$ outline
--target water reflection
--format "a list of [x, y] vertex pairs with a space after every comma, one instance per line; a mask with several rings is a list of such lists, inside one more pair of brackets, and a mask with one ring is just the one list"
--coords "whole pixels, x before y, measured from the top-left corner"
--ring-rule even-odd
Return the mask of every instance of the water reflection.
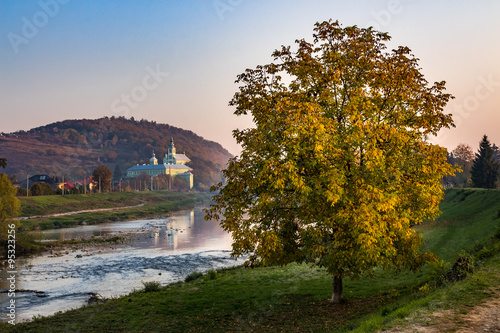
[[[85, 226], [40, 232], [43, 239], [66, 239], [115, 234], [139, 234], [140, 236], [129, 244], [85, 251], [70, 248], [61, 256], [41, 256], [17, 261], [16, 294], [17, 321], [29, 319], [36, 315], [49, 315], [55, 312], [82, 306], [89, 297], [89, 293], [97, 293], [105, 297], [127, 294], [135, 288], [142, 289], [142, 281], [160, 281], [163, 285], [180, 280], [193, 271], [202, 271], [242, 263], [230, 258], [231, 236], [221, 229], [216, 221], [205, 221], [200, 207], [192, 211], [178, 214], [166, 219], [159, 219], [108, 223], [95, 226]], [[4, 291], [0, 296], [0, 320], [6, 320], [6, 307], [10, 299]], [[9, 290], [6, 269], [0, 271], [0, 290]]]

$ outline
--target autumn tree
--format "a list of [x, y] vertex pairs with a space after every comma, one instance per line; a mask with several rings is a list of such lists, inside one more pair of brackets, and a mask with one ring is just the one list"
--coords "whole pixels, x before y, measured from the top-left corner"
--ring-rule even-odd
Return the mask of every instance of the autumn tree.
[[495, 188], [496, 186], [500, 164], [495, 158], [494, 150], [489, 141], [486, 135], [484, 135], [480, 143], [479, 149], [475, 156], [472, 167], [471, 172], [471, 176], [472, 182], [474, 187], [483, 188]]
[[374, 268], [415, 270], [435, 256], [420, 249], [424, 238], [410, 226], [438, 216], [443, 190], [440, 181], [444, 175], [453, 174], [453, 167], [446, 162], [446, 150], [427, 141], [427, 137], [453, 125], [451, 116], [442, 112], [451, 95], [444, 93], [445, 82], [428, 83], [420, 71], [417, 60], [406, 46], [388, 52], [385, 44], [391, 39], [387, 34], [354, 26], [344, 28], [337, 22], [316, 23], [313, 42], [298, 39], [296, 51], [284, 46], [273, 53], [275, 62], [247, 70], [236, 79], [241, 86], [229, 104], [236, 107], [235, 115], [252, 115], [255, 128], [233, 131], [233, 135], [242, 147], [241, 155], [230, 160], [224, 174], [225, 182], [211, 187], [217, 193], [205, 217], [219, 220], [223, 229], [233, 234], [232, 256], [250, 254], [249, 261], [265, 264], [286, 264], [292, 262], [312, 262], [327, 269], [333, 277], [332, 303], [341, 302], [343, 278], [374, 274]]
[[471, 170], [474, 157], [474, 153], [471, 146], [463, 143], [459, 143], [452, 153], [450, 157], [450, 162], [457, 165], [461, 167], [461, 171], [454, 176], [448, 176], [449, 178], [453, 178], [454, 182], [458, 185], [464, 187], [470, 186], [471, 178]]
[[109, 191], [111, 187], [111, 183], [112, 173], [109, 169], [109, 168], [104, 165], [102, 165], [93, 170], [92, 177], [92, 182], [94, 186], [94, 188], [98, 191]]
[[[20, 210], [20, 205], [19, 201], [16, 196], [16, 190], [12, 184], [11, 181], [5, 173], [0, 173], [0, 245], [2, 250], [6, 248], [8, 237], [7, 239], [9, 224], [14, 224], [17, 229], [18, 223], [10, 222], [9, 223], [9, 219], [18, 215]], [[7, 160], [4, 158], [0, 158], [0, 165], [3, 169], [7, 167]]]
[[37, 183], [39, 182], [32, 184], [30, 187], [30, 192], [32, 196], [39, 196], [50, 195], [54, 194], [54, 191], [50, 185], [46, 183]]
[[146, 190], [150, 187], [151, 181], [151, 176], [149, 176], [146, 172], [142, 172], [141, 174], [133, 179], [136, 189], [142, 191], [142, 190]]

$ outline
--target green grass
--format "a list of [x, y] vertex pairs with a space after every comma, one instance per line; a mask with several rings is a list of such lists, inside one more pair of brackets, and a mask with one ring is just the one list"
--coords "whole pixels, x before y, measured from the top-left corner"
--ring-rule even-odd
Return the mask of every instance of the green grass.
[[441, 206], [443, 213], [437, 222], [430, 222], [418, 227], [424, 234], [427, 247], [447, 262], [447, 268], [466, 250], [468, 256], [474, 256], [477, 265], [475, 273], [460, 281], [434, 284], [436, 276], [429, 266], [419, 272], [389, 272], [379, 271], [374, 278], [363, 278], [359, 280], [345, 280], [344, 287], [345, 303], [338, 305], [329, 305], [332, 279], [324, 270], [306, 265], [291, 264], [284, 267], [258, 267], [254, 269], [245, 269], [241, 267], [210, 272], [202, 276], [194, 274], [190, 282], [181, 282], [163, 287], [157, 292], [136, 291], [127, 296], [45, 318], [39, 318], [30, 323], [19, 324], [15, 326], [0, 325], [0, 332], [98, 332], [102, 331], [119, 332], [228, 332], [244, 331], [295, 332], [373, 332], [397, 325], [404, 326], [415, 322], [427, 324], [426, 317], [431, 312], [451, 308], [464, 312], [490, 295], [488, 288], [500, 286], [500, 234], [496, 229], [499, 225], [500, 191], [473, 191], [453, 190], [448, 192]]
[[196, 202], [208, 200], [209, 194], [173, 192], [163, 191], [145, 192], [118, 192], [87, 195], [43, 196], [21, 199], [22, 216], [34, 216], [42, 214], [49, 214], [69, 212], [77, 210], [82, 210], [136, 206], [140, 204], [145, 204], [141, 206], [110, 211], [92, 212], [83, 212], [78, 214], [54, 217], [41, 217], [21, 221], [21, 230], [41, 230], [76, 226], [84, 223], [89, 224], [95, 224], [112, 221], [119, 221], [164, 216], [173, 211], [192, 208]]

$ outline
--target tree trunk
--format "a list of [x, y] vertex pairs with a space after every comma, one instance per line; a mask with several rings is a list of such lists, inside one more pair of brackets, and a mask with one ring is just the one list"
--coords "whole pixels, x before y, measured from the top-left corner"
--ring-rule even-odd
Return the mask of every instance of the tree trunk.
[[333, 303], [337, 304], [341, 302], [342, 295], [343, 289], [342, 277], [340, 276], [334, 275], [333, 278], [333, 292], [331, 300], [331, 303]]

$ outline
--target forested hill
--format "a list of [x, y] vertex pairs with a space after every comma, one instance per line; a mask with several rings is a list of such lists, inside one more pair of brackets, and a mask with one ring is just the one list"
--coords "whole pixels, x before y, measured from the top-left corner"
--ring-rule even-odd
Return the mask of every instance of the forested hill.
[[220, 170], [224, 168], [231, 154], [218, 143], [206, 140], [190, 131], [168, 125], [145, 120], [137, 121], [120, 117], [106, 117], [95, 120], [84, 119], [78, 120], [67, 120], [32, 129], [28, 131], [21, 131], [0, 136], [0, 157], [6, 157], [8, 162], [6, 173], [16, 175], [19, 180], [27, 174], [47, 174], [60, 177], [64, 175], [66, 179], [81, 178], [85, 171], [89, 175], [95, 167], [105, 163], [113, 172], [117, 163], [123, 174], [128, 167], [139, 163], [149, 163], [153, 150], [160, 161], [164, 157], [172, 136], [178, 154], [183, 152], [192, 160], [189, 164], [194, 170], [196, 188], [204, 189], [221, 180]]

